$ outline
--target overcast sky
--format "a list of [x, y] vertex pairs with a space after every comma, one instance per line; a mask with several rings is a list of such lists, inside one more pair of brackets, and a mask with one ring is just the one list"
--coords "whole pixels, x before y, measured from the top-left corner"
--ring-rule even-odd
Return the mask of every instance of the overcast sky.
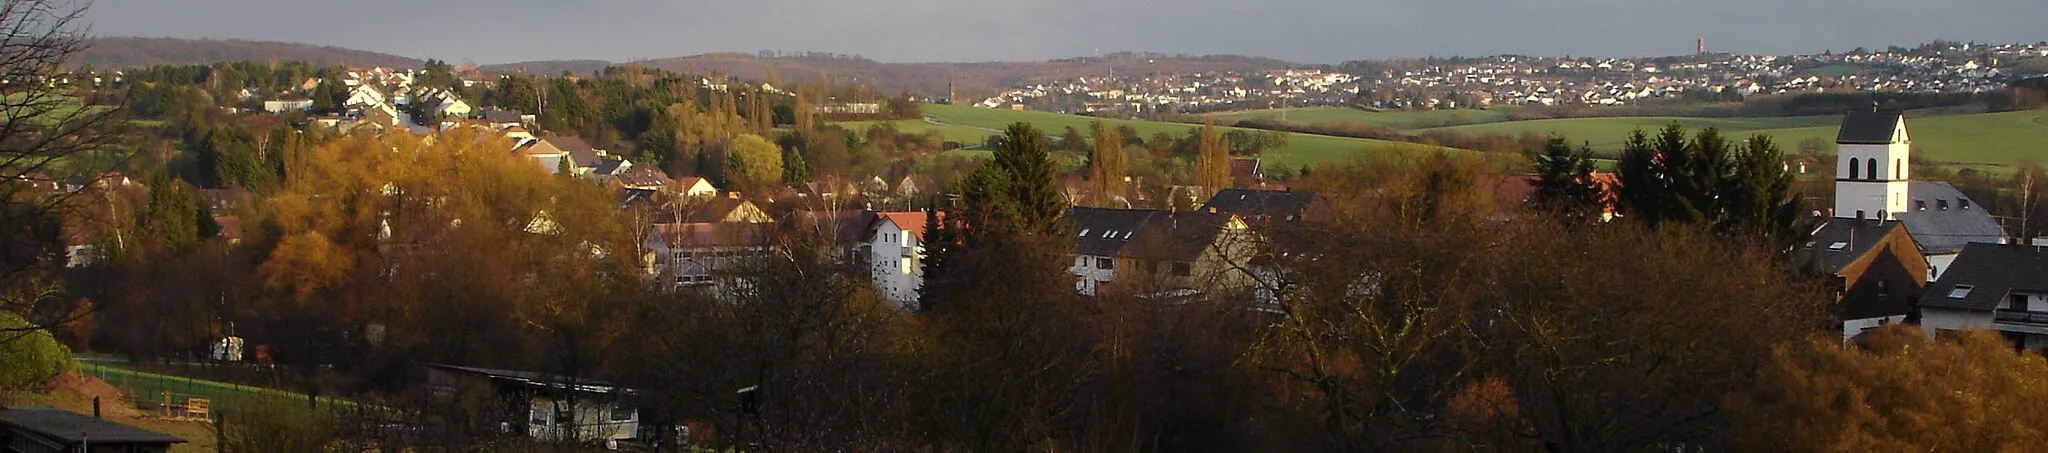
[[93, 35], [268, 40], [339, 46], [416, 57], [485, 64], [558, 59], [626, 60], [765, 49], [856, 54], [887, 62], [1041, 60], [1123, 50], [1173, 53], [1258, 55], [1305, 63], [1398, 57], [1508, 54], [1617, 56], [1656, 56], [1692, 53], [1695, 38], [1705, 38], [1709, 50], [1745, 53], [1800, 53], [1915, 44], [1937, 39], [1988, 42], [2048, 41], [2048, 0], [951, 0], [97, 0], [88, 15]]

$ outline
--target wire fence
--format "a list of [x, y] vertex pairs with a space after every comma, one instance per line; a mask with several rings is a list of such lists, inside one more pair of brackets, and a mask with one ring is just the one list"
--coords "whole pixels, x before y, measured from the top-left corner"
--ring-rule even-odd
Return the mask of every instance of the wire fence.
[[[249, 407], [260, 404], [311, 404], [314, 408], [353, 409], [357, 404], [350, 401], [324, 397], [309, 398], [305, 393], [263, 386], [244, 384], [247, 380], [204, 379], [199, 376], [217, 377], [223, 370], [201, 365], [183, 366], [172, 365], [166, 370], [143, 371], [128, 367], [86, 361], [79, 364], [80, 373], [100, 379], [121, 392], [138, 410], [154, 415], [172, 418], [209, 418], [215, 412]], [[228, 373], [248, 373], [252, 370], [224, 370]]]

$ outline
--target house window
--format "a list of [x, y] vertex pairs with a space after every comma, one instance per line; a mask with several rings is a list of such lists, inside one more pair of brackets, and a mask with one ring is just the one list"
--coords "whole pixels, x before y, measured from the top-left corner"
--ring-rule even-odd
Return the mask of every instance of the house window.
[[1083, 256], [1079, 256], [1076, 258], [1076, 262], [1075, 266], [1078, 268], [1082, 268], [1084, 269], [1088, 267], [1089, 261], [1088, 257]]
[[1881, 297], [1885, 297], [1889, 295], [1888, 286], [1888, 280], [1883, 280], [1881, 279], [1876, 282], [1877, 291], [1877, 295]]
[[1937, 209], [1944, 211], [1948, 210], [1949, 204], [1947, 199], [1937, 199]]
[[1861, 220], [1867, 219], [1865, 210], [1856, 210], [1856, 219]]
[[1914, 200], [1915, 206], [1915, 211], [1925, 211], [1927, 208], [1925, 200]]
[[1961, 284], [1953, 286], [1952, 290], [1948, 293], [1948, 297], [1954, 299], [1962, 299], [1967, 297], [1974, 288], [1974, 285]]
[[1877, 166], [1878, 164], [1875, 158], [1866, 161], [1868, 177], [1873, 180], [1881, 179], [1880, 178], [1877, 171], [1878, 167]]
[[1859, 159], [1851, 158], [1849, 162], [1849, 179], [1853, 180], [1856, 179], [1860, 179], [1861, 173], [1860, 175]]
[[1097, 258], [1097, 267], [1101, 269], [1114, 269], [1114, 260], [1111, 258]]
[[613, 406], [610, 411], [610, 421], [617, 422], [631, 421], [634, 417], [634, 409], [623, 406]]
[[1958, 199], [1959, 207], [1966, 210], [1970, 208], [1970, 200], [1966, 199]]
[[1902, 169], [1902, 159], [1894, 159], [1894, 170], [1893, 175], [1891, 179], [1896, 180], [1904, 179]]
[[1175, 262], [1172, 266], [1172, 271], [1175, 276], [1187, 276], [1191, 275], [1191, 264], [1184, 262]]
[[2026, 296], [2022, 294], [2012, 294], [2010, 297], [2010, 305], [2009, 309], [2019, 311], [2028, 311], [2028, 301]]

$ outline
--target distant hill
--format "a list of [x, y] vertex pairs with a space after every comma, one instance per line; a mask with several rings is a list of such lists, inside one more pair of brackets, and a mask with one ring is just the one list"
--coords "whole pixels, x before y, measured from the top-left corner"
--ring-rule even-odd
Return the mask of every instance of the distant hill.
[[592, 74], [616, 63], [602, 60], [544, 60], [505, 64], [479, 65], [478, 70], [488, 73], [523, 73], [541, 75], [558, 75], [565, 71], [575, 74], [584, 75]]
[[[636, 61], [648, 67], [691, 73], [719, 72], [750, 80], [763, 80], [771, 67], [782, 80], [799, 83], [817, 81], [821, 72], [839, 83], [858, 81], [888, 93], [908, 92], [936, 96], [946, 95], [950, 83], [965, 99], [994, 95], [996, 90], [1025, 84], [1065, 79], [1086, 75], [1213, 72], [1220, 71], [1256, 71], [1300, 66], [1285, 61], [1243, 56], [1189, 56], [1131, 53], [1120, 53], [1097, 58], [1081, 58], [1034, 62], [929, 63], [885, 63], [848, 56], [814, 55], [763, 57], [758, 55], [738, 53], [714, 53], [700, 55]], [[588, 74], [610, 64], [596, 61], [542, 61], [485, 66], [481, 69], [490, 72], [515, 72], [522, 67], [530, 74], [557, 74], [564, 70], [580, 74]]]
[[324, 66], [375, 67], [381, 66], [414, 68], [423, 66], [424, 60], [408, 57], [336, 47], [281, 42], [232, 40], [202, 40], [167, 38], [114, 37], [88, 39], [88, 48], [69, 63], [73, 66], [90, 65], [101, 68], [128, 68], [167, 64], [209, 64], [218, 62], [247, 60], [264, 61], [305, 61]]

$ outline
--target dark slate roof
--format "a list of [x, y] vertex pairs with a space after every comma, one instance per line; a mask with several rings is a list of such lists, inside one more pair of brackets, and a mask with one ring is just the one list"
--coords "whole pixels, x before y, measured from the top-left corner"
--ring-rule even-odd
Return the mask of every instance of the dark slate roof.
[[1080, 207], [1074, 207], [1066, 217], [1072, 226], [1071, 231], [1076, 234], [1076, 253], [1082, 255], [1117, 256], [1123, 248], [1133, 240], [1137, 231], [1143, 226], [1149, 217], [1161, 211]]
[[[1922, 298], [1922, 305], [1926, 306], [1985, 311], [1994, 309], [2014, 291], [2035, 292], [2048, 292], [2048, 247], [1983, 243], [1973, 243], [1965, 245], [1961, 253], [1936, 282], [1930, 285]], [[1950, 297], [1957, 285], [1968, 285], [1972, 287], [1962, 298]]]
[[624, 160], [604, 160], [596, 166], [594, 173], [604, 175], [611, 175], [615, 176], [621, 171], [620, 167], [626, 165]]
[[666, 186], [669, 180], [665, 172], [650, 163], [649, 165], [635, 165], [614, 176], [620, 180], [623, 185], [630, 187], [661, 187]]
[[1902, 119], [1902, 112], [1852, 111], [1845, 115], [1837, 137], [1837, 144], [1891, 144], [1895, 128]]
[[[1946, 182], [1911, 182], [1908, 191], [1907, 212], [1896, 214], [1899, 222], [1904, 223], [1926, 255], [1939, 255], [1957, 253], [1968, 243], [1979, 242], [1998, 243], [2005, 235], [2001, 226], [1982, 206], [1970, 201], [1962, 193]], [[1919, 203], [1924, 202], [1927, 209], [1919, 210]], [[1945, 200], [1948, 209], [1940, 208]]]
[[521, 114], [515, 111], [492, 109], [484, 109], [481, 116], [484, 121], [492, 123], [518, 123], [522, 121]]
[[1306, 191], [1283, 191], [1240, 189], [1226, 189], [1220, 191], [1201, 207], [1205, 211], [1213, 209], [1218, 212], [1232, 214], [1248, 218], [1280, 217], [1285, 218], [1299, 218], [1315, 198], [1315, 193]]
[[[1868, 252], [1893, 229], [1903, 227], [1900, 223], [1839, 218], [1831, 219], [1814, 232], [1807, 245], [1794, 252], [1795, 263], [1804, 268], [1832, 275], [1838, 274], [1843, 268]], [[1832, 246], [1839, 243], [1845, 246], [1837, 251]]]
[[88, 440], [96, 444], [164, 444], [183, 443], [187, 440], [178, 437], [121, 424], [56, 408], [11, 408], [0, 410], [0, 425], [5, 425], [68, 444], [76, 444]]
[[1179, 212], [1164, 211], [1076, 207], [1069, 213], [1068, 219], [1072, 224], [1072, 231], [1076, 236], [1076, 253], [1082, 255], [1138, 257], [1159, 259], [1190, 260], [1198, 259], [1203, 251], [1212, 244], [1233, 216], [1229, 213], [1201, 211]]

